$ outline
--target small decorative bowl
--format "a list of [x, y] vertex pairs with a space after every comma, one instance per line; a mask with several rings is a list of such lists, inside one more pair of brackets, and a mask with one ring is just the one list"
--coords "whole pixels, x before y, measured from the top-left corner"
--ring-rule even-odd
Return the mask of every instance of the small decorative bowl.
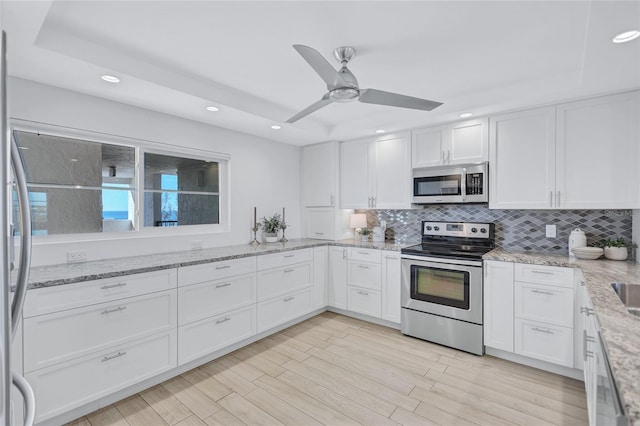
[[579, 259], [589, 260], [593, 260], [597, 259], [602, 256], [604, 251], [602, 248], [594, 247], [577, 247], [571, 250], [576, 256]]

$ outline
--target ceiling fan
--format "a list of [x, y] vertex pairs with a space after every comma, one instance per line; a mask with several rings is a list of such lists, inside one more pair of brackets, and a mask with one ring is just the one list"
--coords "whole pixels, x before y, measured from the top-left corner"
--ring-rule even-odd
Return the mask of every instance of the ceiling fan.
[[286, 120], [287, 123], [293, 123], [327, 105], [333, 102], [350, 102], [356, 100], [365, 103], [416, 109], [429, 111], [443, 104], [442, 103], [374, 89], [360, 89], [356, 78], [347, 67], [348, 62], [356, 56], [356, 49], [349, 46], [337, 47], [332, 54], [342, 65], [341, 69], [337, 72], [331, 65], [319, 52], [310, 47], [296, 44], [294, 48], [327, 84], [328, 92], [318, 101]]

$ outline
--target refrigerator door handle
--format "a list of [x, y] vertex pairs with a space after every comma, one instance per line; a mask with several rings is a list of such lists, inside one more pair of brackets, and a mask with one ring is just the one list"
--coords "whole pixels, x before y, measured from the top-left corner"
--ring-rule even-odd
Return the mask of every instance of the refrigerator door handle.
[[12, 331], [12, 337], [16, 333], [26, 295], [28, 281], [31, 256], [31, 241], [32, 239], [31, 218], [26, 177], [19, 150], [14, 138], [11, 138], [11, 161], [15, 175], [18, 200], [20, 207], [20, 221], [22, 226], [21, 233], [20, 259], [15, 292], [11, 307]]
[[24, 401], [25, 410], [24, 417], [24, 426], [33, 426], [35, 419], [35, 398], [34, 393], [31, 387], [25, 378], [12, 372], [12, 381], [15, 387], [19, 390], [23, 397]]

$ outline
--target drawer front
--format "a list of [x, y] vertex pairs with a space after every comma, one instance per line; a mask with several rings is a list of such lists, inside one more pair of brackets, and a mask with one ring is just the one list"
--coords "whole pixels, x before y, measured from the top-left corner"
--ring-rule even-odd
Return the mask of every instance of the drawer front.
[[130, 340], [165, 331], [176, 327], [176, 289], [103, 304], [24, 319], [24, 370], [28, 372], [114, 346]]
[[574, 306], [574, 294], [573, 290], [565, 287], [547, 286], [545, 285], [515, 282], [515, 317], [573, 328]]
[[365, 288], [363, 288], [348, 286], [347, 307], [349, 311], [357, 312], [379, 318], [381, 317], [381, 294], [379, 291], [375, 291]]
[[515, 281], [552, 285], [573, 288], [574, 284], [573, 279], [573, 269], [569, 268], [546, 266], [542, 266], [526, 264], [517, 264], [516, 262], [514, 270], [514, 277]]
[[548, 362], [569, 367], [573, 367], [573, 328], [545, 324], [529, 320], [515, 319], [515, 353]]
[[256, 257], [248, 257], [204, 264], [178, 268], [178, 286], [183, 286], [211, 281], [248, 273], [255, 272], [256, 268]]
[[309, 261], [313, 260], [312, 249], [302, 249], [296, 250], [259, 256], [258, 255], [257, 262], [258, 270], [262, 270], [280, 267], [288, 265], [292, 265], [297, 263]]
[[130, 275], [114, 278], [104, 279], [30, 290], [27, 293], [23, 313], [26, 318], [74, 308], [116, 300], [169, 289], [176, 288], [177, 273], [175, 268], [147, 273]]
[[256, 273], [252, 273], [235, 277], [178, 288], [178, 326], [200, 320], [256, 302]]
[[186, 325], [178, 328], [180, 344], [178, 348], [178, 361], [180, 365], [208, 354], [232, 344], [255, 335], [256, 331], [256, 309], [253, 305], [248, 307], [229, 312], [223, 315], [210, 318]]
[[302, 288], [311, 285], [313, 281], [312, 272], [313, 268], [311, 263], [300, 264], [289, 266], [258, 272], [257, 283], [257, 291], [258, 301], [263, 301], [270, 298], [289, 293], [294, 290]]
[[311, 312], [312, 308], [312, 289], [308, 288], [304, 290], [262, 302], [257, 304], [257, 331], [261, 332]]
[[72, 409], [176, 367], [176, 330], [155, 335], [57, 365], [26, 374], [26, 378], [33, 388], [36, 399], [36, 422], [41, 421], [68, 411]]
[[368, 262], [381, 263], [382, 257], [382, 251], [374, 249], [367, 249], [353, 248], [353, 247], [348, 249], [348, 260], [355, 260], [364, 261]]
[[365, 262], [348, 261], [348, 284], [367, 288], [378, 291], [381, 291], [381, 265], [373, 263]]

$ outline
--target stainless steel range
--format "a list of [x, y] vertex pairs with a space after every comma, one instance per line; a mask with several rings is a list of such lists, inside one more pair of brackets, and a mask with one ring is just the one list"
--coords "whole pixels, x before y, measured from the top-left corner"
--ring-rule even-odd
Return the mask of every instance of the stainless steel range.
[[402, 286], [401, 290], [402, 304], [401, 331], [405, 334], [480, 355], [484, 354], [483, 337], [483, 282], [482, 255], [495, 248], [494, 223], [441, 222], [422, 221], [422, 243], [402, 249]]

